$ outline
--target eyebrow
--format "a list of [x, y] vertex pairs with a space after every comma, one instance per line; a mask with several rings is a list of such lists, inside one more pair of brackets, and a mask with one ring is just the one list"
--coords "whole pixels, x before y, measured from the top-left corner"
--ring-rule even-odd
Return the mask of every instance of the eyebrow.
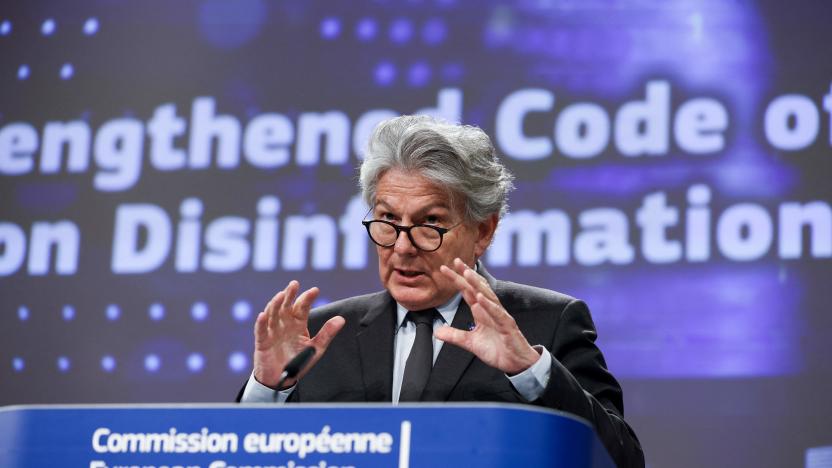
[[[417, 217], [423, 215], [434, 209], [443, 209], [449, 212], [451, 211], [451, 207], [444, 203], [435, 203], [422, 208], [416, 211], [412, 216]], [[391, 205], [387, 203], [383, 200], [377, 200], [373, 210], [379, 207], [391, 211], [396, 211]]]

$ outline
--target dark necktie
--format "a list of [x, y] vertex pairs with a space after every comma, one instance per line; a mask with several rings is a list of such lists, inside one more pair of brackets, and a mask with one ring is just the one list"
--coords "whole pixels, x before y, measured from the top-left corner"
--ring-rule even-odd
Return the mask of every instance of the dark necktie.
[[430, 374], [433, 362], [433, 322], [438, 313], [435, 308], [421, 311], [408, 312], [406, 319], [416, 324], [416, 334], [412, 349], [407, 359], [401, 388], [399, 401], [419, 401]]

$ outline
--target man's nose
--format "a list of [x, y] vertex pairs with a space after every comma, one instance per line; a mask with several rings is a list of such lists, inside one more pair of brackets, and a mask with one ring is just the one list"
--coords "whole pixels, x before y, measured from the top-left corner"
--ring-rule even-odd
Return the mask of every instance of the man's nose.
[[400, 231], [394, 245], [394, 249], [396, 253], [413, 255], [419, 251], [411, 241], [408, 235], [405, 231]]

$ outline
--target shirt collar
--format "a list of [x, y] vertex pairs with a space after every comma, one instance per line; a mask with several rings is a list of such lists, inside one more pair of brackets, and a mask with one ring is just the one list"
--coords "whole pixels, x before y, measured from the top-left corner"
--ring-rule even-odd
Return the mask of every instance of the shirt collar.
[[[451, 324], [460, 304], [462, 297], [462, 293], [458, 291], [449, 301], [442, 305], [435, 308], [440, 314], [444, 323], [447, 324]], [[397, 330], [402, 327], [408, 310], [396, 301], [397, 311], [397, 323], [398, 325]], [[479, 262], [477, 261], [474, 265], [474, 270], [478, 272], [478, 268]]]
[[[445, 324], [450, 324], [452, 322], [462, 298], [461, 292], [457, 292], [449, 301], [442, 305], [436, 307], [442, 318]], [[397, 322], [399, 326], [396, 328], [401, 328], [404, 324], [405, 317], [408, 311], [405, 307], [398, 303], [396, 303], [397, 309]]]

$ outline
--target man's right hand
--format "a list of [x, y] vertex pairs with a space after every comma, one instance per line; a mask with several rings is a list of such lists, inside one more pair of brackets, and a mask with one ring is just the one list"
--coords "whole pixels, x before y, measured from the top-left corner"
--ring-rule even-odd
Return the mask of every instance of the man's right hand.
[[315, 337], [311, 337], [308, 328], [308, 317], [312, 304], [319, 294], [319, 288], [313, 287], [297, 296], [300, 286], [298, 282], [294, 280], [289, 283], [285, 289], [277, 293], [257, 317], [254, 330], [255, 339], [254, 364], [254, 378], [262, 384], [275, 389], [280, 379], [281, 374], [290, 360], [308, 346], [313, 346], [316, 352], [312, 359], [296, 378], [284, 383], [286, 388], [295, 384], [322, 356], [332, 340], [345, 324], [345, 319], [340, 316], [333, 317], [326, 322]]

